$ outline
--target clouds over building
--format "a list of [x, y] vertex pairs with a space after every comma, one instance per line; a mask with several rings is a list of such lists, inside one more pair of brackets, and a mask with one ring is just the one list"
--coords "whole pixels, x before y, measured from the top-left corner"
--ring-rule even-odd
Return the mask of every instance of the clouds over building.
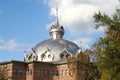
[[94, 13], [99, 11], [111, 14], [112, 13], [113, 13], [115, 9], [118, 5], [119, 4], [118, 0], [102, 0], [98, 1], [100, 0], [94, 1], [96, 0], [45, 0], [48, 1], [48, 6], [49, 4], [51, 11], [50, 9], [50, 14], [51, 16], [55, 16], [56, 14], [56, 5], [58, 5], [59, 9], [59, 18], [62, 25], [63, 23], [64, 27], [65, 27], [73, 34], [80, 34], [80, 32], [85, 32], [94, 33], [92, 32], [94, 31], [90, 32], [92, 28], [93, 29], [94, 28], [93, 17]]
[[[100, 34], [104, 32], [104, 30], [101, 26], [101, 28], [96, 30], [95, 27], [94, 18], [93, 20], [93, 15], [99, 11], [105, 13], [110, 14], [114, 13], [115, 9], [118, 7], [119, 7], [120, 4], [118, 0], [95, 0], [97, 1], [93, 0], [45, 0], [48, 5], [49, 5], [50, 9], [50, 11], [49, 15], [52, 16], [56, 16], [56, 5], [57, 5], [59, 9], [59, 13], [58, 14], [60, 22], [71, 34], [81, 36], [83, 34], [87, 36], [91, 35], [96, 34]], [[75, 41], [79, 39], [80, 38], [78, 37]], [[85, 37], [87, 38], [89, 37]], [[91, 39], [93, 39], [92, 37]]]
[[73, 41], [74, 42], [77, 44], [78, 44], [79, 47], [85, 49], [90, 49], [91, 45], [90, 47], [90, 42], [93, 40], [90, 38], [80, 38]]

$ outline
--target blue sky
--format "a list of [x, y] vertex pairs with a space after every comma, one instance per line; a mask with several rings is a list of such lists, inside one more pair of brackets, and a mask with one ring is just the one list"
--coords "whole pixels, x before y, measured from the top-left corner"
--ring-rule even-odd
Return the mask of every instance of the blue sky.
[[59, 9], [58, 17], [59, 15], [60, 24], [64, 26], [65, 30], [65, 33], [64, 38], [74, 42], [78, 44], [78, 46], [83, 47], [83, 49], [89, 49], [92, 44], [100, 37], [104, 36], [104, 30], [105, 29], [101, 28], [97, 30], [94, 29], [95, 24], [94, 24], [92, 16], [94, 15], [94, 13], [99, 11], [109, 13], [107, 14], [112, 14], [117, 6], [118, 8], [119, 2], [116, 0], [109, 0], [111, 1], [105, 0], [98, 1], [92, 0], [0, 0], [0, 63], [1, 61], [18, 60], [23, 60], [24, 58], [24, 50], [27, 50], [33, 47], [38, 43], [46, 39], [50, 39], [49, 32], [50, 25], [54, 23], [56, 14], [55, 10], [57, 4]]

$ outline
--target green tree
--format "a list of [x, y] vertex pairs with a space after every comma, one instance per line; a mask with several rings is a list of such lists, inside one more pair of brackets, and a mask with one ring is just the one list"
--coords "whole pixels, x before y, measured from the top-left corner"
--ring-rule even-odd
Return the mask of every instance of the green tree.
[[73, 57], [69, 57], [67, 61], [68, 61], [68, 67], [71, 71], [72, 69], [72, 75], [71, 73], [70, 71], [70, 77], [71, 75], [74, 79], [75, 80], [96, 80], [100, 78], [100, 75], [96, 65], [94, 65], [94, 64], [89, 62], [89, 54], [82, 52], [77, 55]]
[[11, 80], [11, 77], [9, 76], [8, 75], [6, 67], [1, 66], [3, 67], [1, 67], [0, 65], [0, 80]]
[[6, 69], [2, 67], [1, 69], [0, 67], [0, 80], [7, 80], [6, 77]]
[[105, 37], [99, 39], [98, 42], [97, 41], [94, 45], [94, 47], [96, 51], [100, 56], [100, 60], [97, 64], [99, 68], [102, 73], [101, 80], [119, 80], [120, 78], [120, 9], [116, 9], [116, 11], [113, 15], [109, 16], [106, 14], [105, 13], [103, 14], [99, 12], [94, 15], [94, 17], [96, 25], [96, 29], [100, 27], [104, 27], [105, 31], [106, 29], [106, 33]]

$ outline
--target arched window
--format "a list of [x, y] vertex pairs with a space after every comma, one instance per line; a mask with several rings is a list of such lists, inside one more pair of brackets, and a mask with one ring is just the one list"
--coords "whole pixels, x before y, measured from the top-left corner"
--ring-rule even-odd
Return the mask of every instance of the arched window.
[[69, 71], [69, 75], [72, 76], [73, 74], [73, 70], [71, 68]]
[[70, 54], [68, 54], [67, 53], [66, 58], [69, 58], [70, 56]]
[[15, 75], [19, 74], [18, 73], [18, 69], [15, 69]]
[[32, 75], [32, 69], [30, 69], [30, 75]]
[[69, 72], [70, 71], [66, 70], [66, 76], [69, 76]]
[[55, 70], [54, 72], [54, 76], [59, 76], [59, 74], [58, 70]]
[[64, 54], [60, 54], [60, 58], [64, 59], [62, 58], [64, 58]]
[[66, 71], [62, 70], [62, 76], [65, 76], [65, 72]]

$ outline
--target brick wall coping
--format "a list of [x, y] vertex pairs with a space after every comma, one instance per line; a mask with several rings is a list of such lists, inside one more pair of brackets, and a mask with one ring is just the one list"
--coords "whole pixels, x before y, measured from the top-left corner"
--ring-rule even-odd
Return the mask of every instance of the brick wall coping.
[[32, 64], [37, 63], [47, 64], [60, 65], [67, 64], [67, 62], [48, 62], [36, 61], [27, 62], [14, 60], [12, 60], [8, 61], [0, 62], [0, 66], [1, 65], [12, 63], [18, 63], [29, 64], [34, 63]]
[[23, 61], [11, 60], [9, 61], [0, 62], [0, 66], [1, 65], [12, 63], [27, 63]]
[[36, 61], [30, 61], [32, 62], [28, 62], [28, 64], [33, 63], [37, 63], [50, 64], [66, 64], [68, 62], [48, 62]]

